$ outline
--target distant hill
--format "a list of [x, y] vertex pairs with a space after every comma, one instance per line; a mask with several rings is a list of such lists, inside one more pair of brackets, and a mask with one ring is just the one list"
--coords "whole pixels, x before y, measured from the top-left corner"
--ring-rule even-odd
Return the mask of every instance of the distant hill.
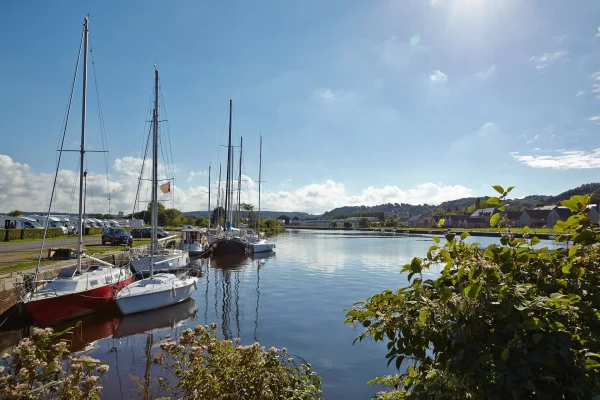
[[[375, 212], [383, 212], [386, 214], [395, 214], [402, 215], [404, 212], [410, 215], [421, 214], [430, 214], [441, 208], [447, 211], [456, 211], [465, 209], [475, 204], [477, 197], [469, 197], [444, 202], [438, 205], [431, 205], [427, 204], [419, 205], [414, 205], [402, 203], [390, 203], [373, 206], [349, 206], [339, 207], [324, 213], [321, 217], [328, 218], [356, 213]], [[569, 198], [574, 195], [595, 194], [600, 198], [600, 183], [589, 183], [566, 191], [555, 196], [547, 195], [532, 195], [517, 199], [512, 199], [508, 200], [511, 209], [518, 210], [531, 208], [543, 205], [548, 205], [557, 204], [561, 201]], [[485, 200], [489, 197], [481, 197], [480, 200]]]

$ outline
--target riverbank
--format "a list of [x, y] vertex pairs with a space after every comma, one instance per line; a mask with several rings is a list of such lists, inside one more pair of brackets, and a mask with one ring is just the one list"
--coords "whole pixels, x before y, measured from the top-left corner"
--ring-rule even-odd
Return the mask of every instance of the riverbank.
[[[327, 227], [305, 226], [286, 226], [285, 229], [290, 230], [298, 229], [303, 230], [344, 231], [357, 232], [378, 232], [402, 234], [433, 234], [442, 235], [446, 233], [447, 229], [435, 228], [418, 228], [412, 227], [392, 228], [388, 227], [364, 228], [337, 228]], [[502, 237], [496, 228], [476, 228], [472, 229], [454, 228], [450, 228], [450, 232], [459, 234], [465, 232], [469, 233], [472, 236], [497, 237]], [[537, 229], [530, 229], [528, 235], [531, 236], [536, 236], [541, 239], [553, 239], [557, 234], [552, 228], [539, 228]], [[511, 233], [518, 237], [522, 237], [523, 233], [522, 228], [512, 228]]]

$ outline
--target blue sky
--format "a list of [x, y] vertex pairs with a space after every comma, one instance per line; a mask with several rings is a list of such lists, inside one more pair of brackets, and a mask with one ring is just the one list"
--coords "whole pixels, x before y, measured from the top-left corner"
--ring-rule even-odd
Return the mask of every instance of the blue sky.
[[[259, 134], [264, 136], [264, 209], [321, 212], [342, 205], [391, 202], [432, 203], [468, 195], [488, 195], [492, 184], [516, 185], [515, 195], [554, 194], [583, 183], [600, 181], [600, 2], [595, 1], [515, 0], [300, 1], [210, 2], [122, 1], [118, 2], [65, 1], [61, 2], [1, 2], [0, 7], [0, 118], [2, 131], [0, 193], [1, 212], [16, 208], [41, 210], [46, 205], [84, 16], [91, 14], [90, 35], [109, 150], [109, 175], [113, 209], [131, 210], [152, 85], [154, 63], [159, 67], [178, 185], [177, 205], [186, 210], [206, 209], [207, 164], [223, 162], [229, 96], [234, 101], [234, 142], [244, 137], [245, 200], [256, 202]], [[105, 211], [107, 182], [102, 154], [87, 154], [95, 211]], [[76, 154], [67, 154], [63, 162], [56, 210], [72, 209], [71, 195], [77, 163]], [[93, 76], [89, 70], [88, 145], [95, 150], [102, 147]], [[78, 142], [80, 95], [77, 91], [67, 142], [72, 149]]]

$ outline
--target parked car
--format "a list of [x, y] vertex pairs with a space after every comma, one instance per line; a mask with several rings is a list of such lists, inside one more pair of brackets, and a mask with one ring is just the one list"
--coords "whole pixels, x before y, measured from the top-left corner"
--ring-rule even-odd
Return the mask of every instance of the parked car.
[[[131, 229], [131, 233], [132, 237], [137, 238], [150, 238], [151, 236], [151, 228], [147, 227], [145, 228], [137, 228]], [[159, 228], [157, 228], [157, 238], [161, 239], [166, 237], [170, 235], [165, 231]]]
[[106, 228], [102, 234], [102, 244], [109, 243], [112, 245], [124, 244], [131, 245], [133, 242], [133, 238], [125, 229], [121, 228]]

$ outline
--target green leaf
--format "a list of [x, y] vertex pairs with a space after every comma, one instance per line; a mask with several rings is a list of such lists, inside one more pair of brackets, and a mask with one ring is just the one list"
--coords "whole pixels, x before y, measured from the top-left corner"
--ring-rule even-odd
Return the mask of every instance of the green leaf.
[[470, 234], [469, 233], [465, 231], [466, 232], [462, 232], [460, 236], [461, 240], [465, 240], [466, 238], [470, 236]]
[[509, 361], [507, 360], [511, 357], [510, 356], [509, 348], [508, 347], [504, 349], [501, 354], [501, 357], [503, 361]]
[[530, 227], [527, 226], [523, 227], [522, 232], [524, 235], [528, 235], [529, 233], [529, 228]]
[[575, 256], [578, 250], [579, 246], [578, 245], [574, 245], [569, 249], [568, 254], [571, 257]]
[[511, 186], [506, 189], [506, 193], [510, 193], [514, 188], [516, 186]]
[[530, 245], [533, 246], [534, 246], [540, 243], [540, 239], [536, 236], [533, 236], [530, 241]]
[[543, 335], [538, 333], [536, 333], [532, 335], [532, 338], [535, 344], [539, 344], [538, 343], [543, 337]]
[[561, 268], [562, 272], [566, 274], [570, 273], [570, 271], [572, 267], [572, 263], [568, 263]]
[[501, 214], [497, 213], [493, 215], [492, 216], [490, 220], [490, 225], [491, 227], [495, 227], [498, 223], [500, 219], [500, 215]]
[[421, 264], [422, 264], [422, 260], [420, 258], [416, 257], [411, 261], [410, 270], [415, 273], [420, 273], [422, 269]]
[[419, 315], [419, 319], [422, 325], [426, 325], [428, 314], [428, 310], [424, 308], [420, 310]]
[[434, 243], [438, 244], [440, 241], [439, 237], [435, 236], [433, 236], [432, 239]]
[[508, 236], [502, 236], [500, 240], [501, 244], [505, 246], [506, 246], [509, 241], [510, 240]]
[[495, 186], [492, 186], [498, 193], [502, 195], [504, 192], [504, 190], [502, 186], [498, 185], [493, 185]]
[[438, 222], [438, 227], [443, 227], [445, 222], [445, 219], [441, 218], [440, 219]]
[[500, 205], [502, 204], [499, 198], [497, 197], [490, 197], [490, 198], [486, 200], [486, 203], [490, 205]]

